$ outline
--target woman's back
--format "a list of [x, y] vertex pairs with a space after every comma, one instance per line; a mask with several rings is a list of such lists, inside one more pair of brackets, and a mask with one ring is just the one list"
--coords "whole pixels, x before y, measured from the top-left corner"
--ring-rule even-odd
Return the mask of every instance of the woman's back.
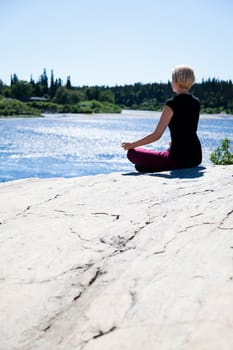
[[171, 136], [171, 143], [170, 156], [180, 163], [181, 166], [195, 166], [201, 163], [202, 157], [201, 145], [197, 135], [197, 130], [199, 118], [200, 110], [200, 103], [197, 98], [190, 94], [180, 94], [166, 101], [166, 105], [168, 105], [173, 111], [173, 115], [171, 120], [168, 126], [170, 130]]

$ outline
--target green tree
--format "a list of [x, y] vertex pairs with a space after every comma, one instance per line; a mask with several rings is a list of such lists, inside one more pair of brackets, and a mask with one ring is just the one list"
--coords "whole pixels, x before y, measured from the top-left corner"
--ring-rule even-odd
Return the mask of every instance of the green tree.
[[19, 79], [18, 78], [16, 74], [14, 73], [15, 74], [11, 75], [11, 86], [12, 86], [17, 83]]
[[57, 89], [54, 99], [54, 102], [60, 104], [75, 104], [85, 100], [86, 98], [86, 96], [83, 91], [73, 90], [68, 89], [65, 87], [62, 86]]
[[71, 83], [71, 79], [69, 75], [67, 78], [66, 84], [66, 88], [69, 89], [73, 88], [72, 87]]
[[115, 103], [115, 98], [114, 94], [111, 90], [107, 89], [106, 89], [99, 91], [99, 101], [104, 102]]
[[18, 80], [16, 83], [15, 82], [11, 88], [11, 96], [16, 99], [23, 101], [27, 100], [28, 99], [32, 96], [33, 89], [31, 84], [27, 82], [22, 80]]
[[52, 69], [51, 71], [50, 83], [49, 94], [50, 98], [52, 99], [55, 95], [57, 89], [54, 79], [54, 74]]
[[44, 68], [42, 75], [41, 75], [38, 83], [40, 86], [40, 90], [42, 94], [43, 95], [47, 95], [48, 93], [48, 79], [46, 69]]
[[3, 88], [4, 84], [3, 86], [3, 82], [0, 78], [0, 96], [4, 95], [3, 94], [4, 89]]
[[230, 147], [230, 139], [226, 138], [221, 142], [221, 146], [217, 148], [212, 152], [210, 156], [210, 160], [216, 165], [226, 165], [233, 164], [233, 154], [230, 149], [230, 148], [233, 149], [233, 147]]

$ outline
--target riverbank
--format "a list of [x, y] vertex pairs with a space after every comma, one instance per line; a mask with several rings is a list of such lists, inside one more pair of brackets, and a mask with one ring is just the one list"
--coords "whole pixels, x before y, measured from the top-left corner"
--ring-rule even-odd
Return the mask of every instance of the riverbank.
[[94, 100], [83, 101], [78, 103], [72, 104], [62, 104], [56, 103], [49, 101], [40, 101], [35, 100], [31, 101], [26, 101], [24, 102], [16, 99], [8, 98], [4, 98], [0, 96], [0, 116], [4, 117], [18, 116], [31, 117], [31, 115], [40, 116], [44, 113], [49, 113], [53, 114], [58, 113], [81, 113], [85, 114], [100, 113], [121, 113], [121, 108], [113, 103], [102, 101], [102, 102]]
[[144, 349], [175, 350], [179, 349], [192, 350], [230, 350], [233, 346], [232, 328], [233, 324], [232, 271], [233, 237], [233, 166], [215, 166], [154, 174], [141, 175], [134, 173], [117, 173], [68, 179], [27, 179], [0, 184], [1, 212], [0, 229], [0, 332], [1, 348], [5, 350], [15, 349], [98, 350], [139, 350]]
[[[75, 113], [68, 113], [70, 112], [65, 113], [59, 112], [61, 113], [51, 112], [43, 113], [41, 112], [37, 114], [39, 115], [33, 114], [24, 114], [0, 115], [0, 119], [23, 118], [36, 118], [40, 117], [59, 116], [66, 116], [70, 115], [79, 117], [82, 116], [87, 119], [90, 115], [103, 116], [108, 116], [109, 118], [113, 117], [117, 114], [117, 117], [128, 117], [141, 118], [141, 117], [145, 118], [147, 117], [151, 119], [152, 118], [158, 119], [161, 115], [161, 111], [134, 110], [127, 109], [123, 109], [123, 110], [116, 112], [112, 111], [108, 112], [100, 112], [96, 113], [93, 111], [94, 112], [82, 113], [83, 112]], [[233, 114], [229, 114], [221, 113], [217, 114], [215, 113], [209, 114], [201, 113], [200, 115], [200, 119], [223, 119], [227, 118], [231, 119], [233, 118]]]

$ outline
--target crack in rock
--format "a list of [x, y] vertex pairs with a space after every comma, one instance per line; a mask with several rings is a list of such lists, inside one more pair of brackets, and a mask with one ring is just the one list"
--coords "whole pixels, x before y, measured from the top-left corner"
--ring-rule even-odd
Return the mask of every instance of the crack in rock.
[[104, 244], [107, 244], [112, 247], [116, 248], [116, 251], [120, 251], [125, 250], [127, 243], [135, 237], [135, 234], [131, 236], [128, 238], [123, 237], [125, 236], [118, 235], [115, 237], [111, 237], [110, 241], [109, 242], [104, 238], [100, 238], [100, 242]]
[[111, 216], [115, 218], [115, 220], [119, 220], [120, 216], [119, 214], [111, 214], [104, 212], [95, 212], [90, 214], [97, 216], [102, 215]]
[[182, 230], [178, 231], [177, 234], [183, 233], [188, 231], [189, 229], [200, 227], [204, 225], [214, 225], [217, 223], [213, 222], [203, 222], [199, 224], [194, 224], [186, 227]]
[[128, 237], [122, 236], [123, 235], [118, 235], [115, 237], [111, 237], [111, 239], [109, 241], [103, 237], [100, 238], [100, 242], [104, 244], [107, 244], [112, 247], [116, 249], [115, 250], [112, 255], [116, 255], [117, 254], [122, 253], [130, 249], [135, 249], [135, 247], [133, 246], [127, 246], [127, 244], [131, 241], [148, 225], [152, 223], [151, 221], [147, 220], [143, 226], [141, 226], [137, 229]]
[[110, 330], [104, 331], [101, 330], [97, 333], [99, 334], [94, 335], [92, 338], [92, 339], [96, 339], [103, 336], [108, 334], [116, 330], [117, 328], [118, 327], [114, 326], [109, 329]]
[[[72, 303], [78, 300], [88, 289], [88, 288], [94, 284], [99, 276], [103, 274], [103, 271], [99, 268], [97, 268], [94, 274], [88, 282], [83, 286], [83, 290], [82, 290], [72, 299]], [[58, 320], [58, 318], [66, 312], [70, 308], [71, 304], [69, 302], [63, 309], [52, 317], [46, 322], [47, 324], [46, 326], [42, 328], [43, 333], [44, 332], [47, 332], [52, 328], [54, 323]], [[91, 339], [94, 339], [106, 334], [109, 333], [114, 330], [114, 327], [111, 328], [111, 329], [106, 332], [99, 331], [97, 335], [96, 335]]]
[[129, 293], [131, 297], [131, 304], [128, 311], [127, 310], [127, 314], [129, 310], [130, 310], [136, 305], [137, 299], [137, 294], [136, 289], [138, 282], [138, 280], [136, 279], [134, 279], [134, 283], [133, 287], [129, 290]]
[[81, 297], [82, 293], [81, 291], [78, 295], [73, 298], [73, 301], [75, 301], [79, 299]]
[[76, 214], [68, 213], [68, 212], [64, 210], [54, 209], [54, 212], [59, 213], [65, 214], [63, 215], [66, 216], [71, 217], [78, 216]]
[[153, 223], [153, 221], [147, 220], [144, 225], [140, 226], [139, 228], [135, 230], [133, 235], [132, 236], [128, 238], [127, 242], [133, 239], [147, 226]]
[[81, 345], [81, 346], [80, 350], [84, 349], [88, 343], [89, 343], [96, 340], [97, 339], [113, 332], [118, 328], [116, 326], [112, 326], [111, 328], [105, 331], [101, 330], [98, 331], [98, 333], [94, 335], [90, 338], [84, 341]]
[[165, 248], [164, 250], [154, 252], [153, 255], [157, 255], [166, 253], [166, 252]]
[[84, 265], [80, 265], [74, 266], [67, 270], [62, 272], [61, 273], [46, 279], [42, 279], [38, 280], [34, 279], [25, 280], [21, 279], [20, 280], [14, 279], [9, 279], [8, 277], [8, 280], [15, 280], [22, 284], [28, 285], [33, 284], [41, 284], [53, 282], [59, 279], [72, 272], [73, 271], [80, 270], [84, 272], [88, 271], [94, 264], [94, 263], [89, 262], [91, 263], [87, 263]]
[[58, 198], [62, 195], [61, 194], [57, 194], [52, 198], [49, 199], [45, 202], [48, 202]]
[[219, 229], [226, 230], [232, 230], [233, 228], [233, 227], [222, 227], [225, 223], [225, 221], [229, 219], [229, 218], [233, 213], [233, 209], [231, 210], [230, 211], [226, 213], [226, 215], [221, 221], [218, 227]]
[[93, 242], [91, 241], [93, 240], [84, 238], [80, 235], [81, 234], [77, 232], [71, 227], [69, 227], [69, 229], [70, 233], [71, 233], [77, 236], [80, 240], [80, 241], [87, 242]]
[[[35, 203], [34, 206], [41, 205], [56, 199], [60, 197], [62, 195], [60, 194], [56, 194], [55, 196], [44, 201], [43, 202]], [[28, 211], [32, 208], [32, 205], [29, 204], [26, 209], [24, 209], [23, 213], [24, 211], [24, 213]], [[19, 215], [21, 215], [21, 213], [16, 214]]]
[[89, 280], [88, 286], [91, 286], [96, 280], [99, 276], [103, 274], [102, 270], [99, 268], [97, 268], [96, 272], [90, 281]]
[[203, 191], [190, 192], [182, 195], [181, 197], [190, 196], [190, 195], [193, 196], [197, 194], [204, 194], [208, 192], [213, 192], [215, 191], [211, 189], [207, 189]]
[[198, 214], [190, 215], [190, 218], [194, 218], [198, 216], [202, 216], [204, 214], [202, 213], [196, 213]]
[[[32, 205], [30, 203], [26, 208], [21, 211], [17, 213], [16, 213], [14, 217], [10, 217], [6, 219], [3, 219], [3, 220], [0, 224], [6, 224], [12, 220], [16, 220], [16, 218], [21, 216], [25, 216], [26, 213], [31, 209], [32, 209]], [[58, 198], [58, 197], [63, 196], [60, 194], [56, 194], [55, 196], [44, 201], [40, 202], [34, 204], [33, 207], [38, 206], [40, 206], [46, 203]]]
[[[43, 328], [42, 329], [43, 332], [45, 333], [49, 331], [52, 327], [53, 326], [53, 322], [55, 322], [59, 317], [61, 315], [66, 311], [65, 308], [63, 309], [57, 313], [52, 317], [50, 319], [47, 323], [47, 326]], [[38, 340], [40, 337], [39, 335]]]

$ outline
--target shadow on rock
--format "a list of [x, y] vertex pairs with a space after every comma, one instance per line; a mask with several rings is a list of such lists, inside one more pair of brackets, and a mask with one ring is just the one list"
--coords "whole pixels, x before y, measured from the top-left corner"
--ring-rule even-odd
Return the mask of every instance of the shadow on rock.
[[132, 173], [121, 174], [124, 176], [136, 176], [147, 175], [157, 177], [172, 179], [173, 178], [192, 178], [190, 179], [201, 177], [204, 175], [204, 170], [207, 168], [203, 166], [197, 166], [199, 167], [190, 168], [186, 168], [173, 170], [168, 172], [169, 171], [164, 172], [150, 173], [130, 172]]

